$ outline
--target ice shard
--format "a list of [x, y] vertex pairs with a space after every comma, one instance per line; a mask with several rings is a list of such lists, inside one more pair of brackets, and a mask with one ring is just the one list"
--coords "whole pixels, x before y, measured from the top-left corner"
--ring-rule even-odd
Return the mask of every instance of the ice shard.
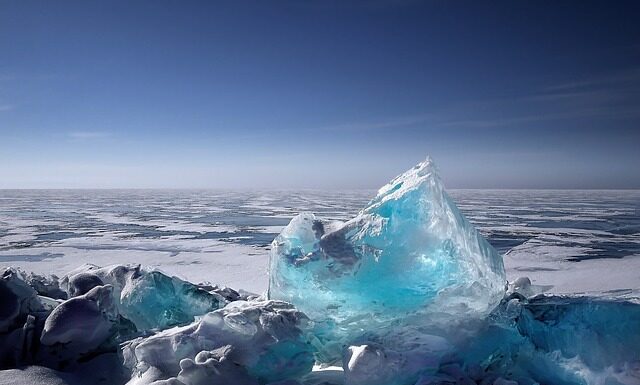
[[374, 332], [398, 322], [429, 323], [452, 319], [480, 318], [490, 313], [504, 295], [506, 281], [502, 258], [461, 213], [445, 191], [432, 160], [427, 159], [381, 188], [375, 198], [354, 218], [344, 223], [326, 223], [308, 213], [298, 214], [272, 243], [270, 266], [269, 298], [290, 302], [327, 330], [326, 339], [336, 341], [336, 333], [343, 348], [364, 332]]

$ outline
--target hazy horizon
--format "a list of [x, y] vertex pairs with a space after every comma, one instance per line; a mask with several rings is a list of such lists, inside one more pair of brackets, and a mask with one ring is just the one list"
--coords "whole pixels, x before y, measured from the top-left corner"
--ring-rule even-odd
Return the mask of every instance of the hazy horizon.
[[[223, 191], [246, 192], [270, 192], [268, 191], [281, 192], [285, 191], [296, 192], [312, 191], [329, 192], [370, 191], [374, 193], [380, 188], [370, 188], [366, 187], [358, 188], [272, 188], [265, 187], [259, 188], [250, 187], [240, 188], [222, 188], [212, 187], [197, 188], [191, 187], [84, 187], [76, 188], [72, 187], [54, 188], [48, 188], [0, 188], [0, 191], [107, 191], [111, 190], [116, 191], [214, 191], [219, 192]], [[540, 188], [454, 188], [447, 188], [448, 191], [485, 191], [489, 192], [494, 191], [537, 191], [542, 192], [546, 191], [550, 192], [559, 191], [595, 191], [613, 191], [626, 191], [633, 192], [640, 191], [640, 188]]]

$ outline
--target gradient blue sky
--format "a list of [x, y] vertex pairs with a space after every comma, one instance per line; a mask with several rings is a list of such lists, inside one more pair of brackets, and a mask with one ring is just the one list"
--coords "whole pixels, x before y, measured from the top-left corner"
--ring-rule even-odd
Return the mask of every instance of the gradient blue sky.
[[240, 188], [374, 188], [431, 154], [449, 188], [640, 188], [640, 1], [463, 2], [453, 1], [204, 1], [4, 1], [0, 1], [0, 188], [131, 187]]

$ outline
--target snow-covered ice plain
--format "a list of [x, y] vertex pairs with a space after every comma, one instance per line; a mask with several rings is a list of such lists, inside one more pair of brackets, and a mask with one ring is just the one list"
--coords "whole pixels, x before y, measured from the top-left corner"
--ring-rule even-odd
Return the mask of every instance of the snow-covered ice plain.
[[[1, 190], [0, 195], [0, 267], [13, 266], [38, 273], [63, 275], [85, 262], [102, 266], [115, 263], [139, 263], [194, 282], [207, 281], [262, 294], [267, 288], [268, 250], [270, 243], [293, 216], [301, 212], [311, 212], [325, 220], [345, 220], [352, 217], [375, 195], [375, 191], [279, 191], [143, 190]], [[529, 276], [534, 284], [545, 285], [551, 293], [615, 296], [640, 292], [640, 191], [546, 190], [449, 190], [450, 194], [463, 213], [504, 257], [507, 279], [512, 280], [520, 276]]]
[[267, 287], [268, 248], [271, 242], [297, 212], [311, 210], [329, 219], [344, 219], [352, 215], [374, 195], [375, 191], [354, 191], [324, 192], [314, 191], [282, 192], [153, 190], [0, 190], [0, 266], [15, 266], [32, 272], [62, 275], [84, 263], [91, 263], [102, 266], [115, 263], [139, 263], [194, 282], [207, 281], [241, 288], [258, 293], [265, 291]]

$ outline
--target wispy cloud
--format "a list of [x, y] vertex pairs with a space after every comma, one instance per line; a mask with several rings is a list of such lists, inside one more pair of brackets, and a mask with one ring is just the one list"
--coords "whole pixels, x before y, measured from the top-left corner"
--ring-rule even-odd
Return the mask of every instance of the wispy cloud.
[[331, 131], [357, 131], [380, 130], [395, 128], [409, 127], [424, 123], [431, 120], [433, 116], [429, 114], [419, 115], [401, 117], [397, 117], [385, 119], [357, 122], [353, 122], [321, 127], [320, 130]]
[[518, 127], [537, 124], [547, 124], [551, 122], [565, 122], [588, 119], [617, 119], [640, 118], [640, 110], [636, 107], [640, 99], [640, 68], [632, 68], [622, 71], [614, 71], [590, 78], [543, 86], [533, 89], [527, 94], [506, 98], [484, 99], [453, 103], [449, 105], [431, 109], [414, 115], [348, 122], [309, 129], [319, 131], [335, 131], [348, 132], [397, 130], [419, 128], [446, 129], [481, 129]]
[[66, 135], [71, 139], [80, 140], [84, 140], [99, 139], [106, 138], [111, 136], [111, 134], [107, 132], [95, 131], [78, 131], [74, 132], [70, 132]]
[[542, 112], [537, 114], [525, 115], [518, 115], [510, 117], [505, 117], [491, 116], [487, 118], [447, 120], [437, 123], [436, 126], [441, 127], [454, 128], [458, 127], [463, 128], [487, 128], [515, 126], [534, 123], [578, 119], [599, 117], [606, 116], [615, 116], [621, 118], [636, 117], [640, 116], [640, 111], [630, 110], [613, 110], [609, 108], [592, 108], [588, 109], [571, 110], [564, 112]]
[[598, 88], [609, 88], [615, 86], [620, 86], [624, 87], [633, 85], [637, 85], [640, 81], [640, 68], [630, 68], [630, 69], [615, 71], [588, 79], [579, 80], [557, 84], [546, 87], [546, 91], [553, 92], [563, 92], [580, 90]]
[[640, 67], [607, 73], [587, 79], [582, 79], [541, 87], [528, 94], [509, 98], [475, 101], [453, 105], [437, 114], [441, 118], [434, 122], [436, 127], [451, 128], [483, 128], [517, 126], [555, 121], [563, 121], [600, 118], [605, 119], [623, 119], [640, 117], [640, 110], [636, 107], [640, 101]]

